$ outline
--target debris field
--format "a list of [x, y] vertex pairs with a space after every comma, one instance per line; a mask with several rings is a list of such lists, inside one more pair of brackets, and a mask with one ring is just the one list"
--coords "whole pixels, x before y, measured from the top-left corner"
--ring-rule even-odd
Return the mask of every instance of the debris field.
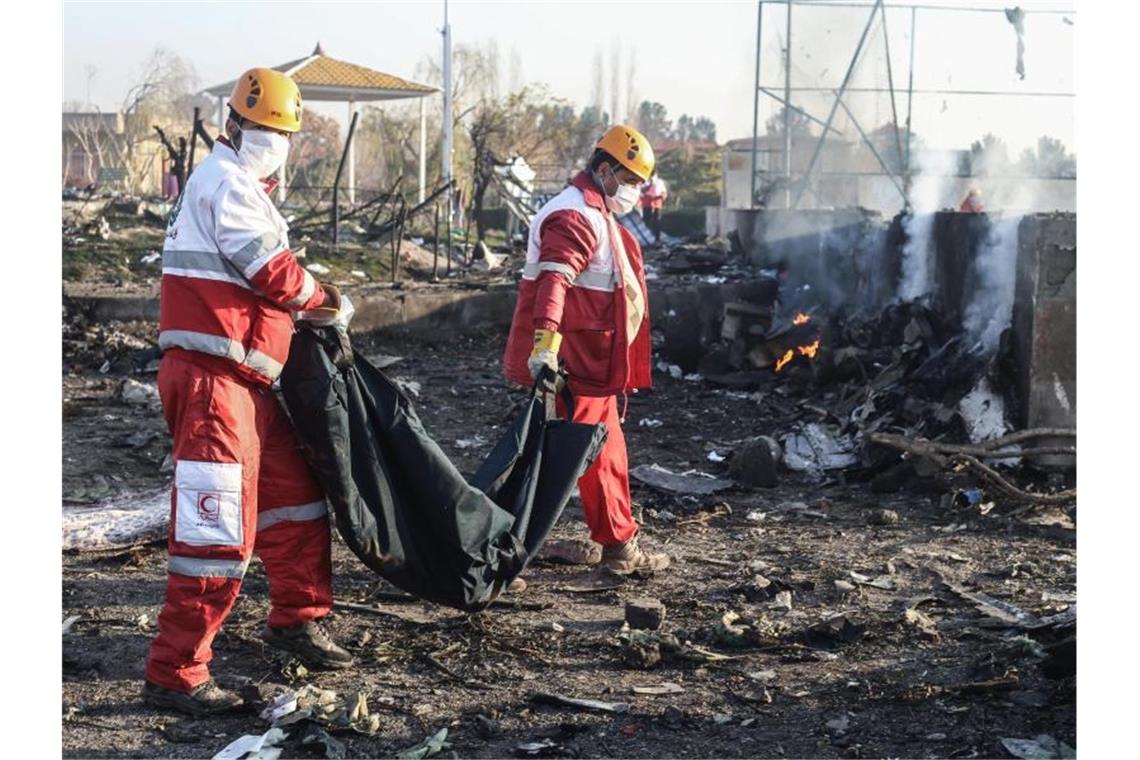
[[[955, 344], [924, 305], [909, 305], [896, 317], [909, 348], [901, 352], [849, 337], [858, 330], [820, 314], [822, 343], [854, 348], [817, 365], [802, 357], [779, 373], [722, 357], [718, 382], [660, 360], [651, 390], [630, 396], [625, 424], [636, 509], [646, 543], [670, 552], [674, 567], [652, 577], [619, 578], [591, 568], [535, 562], [524, 575], [530, 587], [473, 616], [419, 602], [376, 578], [334, 537], [334, 585], [338, 606], [328, 620], [331, 634], [353, 652], [359, 665], [349, 672], [315, 673], [263, 648], [257, 635], [268, 609], [265, 573], [253, 562], [233, 612], [215, 642], [214, 676], [246, 693], [250, 711], [201, 721], [155, 711], [141, 704], [142, 667], [165, 589], [165, 551], [161, 542], [82, 552], [86, 533], [66, 534], [63, 561], [63, 748], [67, 757], [203, 757], [248, 734], [271, 747], [273, 722], [290, 726], [284, 757], [452, 757], [718, 756], [783, 757], [944, 757], [1063, 756], [1075, 745], [1075, 507], [1063, 496], [1068, 476], [984, 465], [1015, 490], [1010, 492], [959, 457], [993, 462], [972, 448], [959, 403], [996, 365], [973, 364], [965, 377], [946, 373], [969, 364], [965, 353], [944, 359]], [[169, 441], [154, 388], [156, 326], [152, 323], [83, 324], [65, 314], [63, 469], [65, 516], [108, 502], [161, 507], [170, 476]], [[373, 358], [413, 396], [428, 431], [464, 472], [472, 472], [524, 395], [504, 383], [499, 366], [505, 332], [486, 330], [428, 338], [394, 332], [357, 338], [358, 351]], [[563, 540], [587, 537], [574, 500], [553, 536]], [[875, 377], [893, 366], [901, 375], [871, 391]], [[921, 448], [932, 437], [961, 448], [948, 452]], [[938, 370], [938, 393], [921, 389]], [[914, 450], [900, 458], [897, 440]]]

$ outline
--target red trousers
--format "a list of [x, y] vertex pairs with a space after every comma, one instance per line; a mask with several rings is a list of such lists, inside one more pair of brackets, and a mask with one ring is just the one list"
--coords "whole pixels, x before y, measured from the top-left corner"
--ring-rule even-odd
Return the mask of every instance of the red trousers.
[[166, 598], [158, 620], [158, 632], [147, 657], [146, 678], [157, 685], [185, 692], [208, 680], [213, 640], [233, 605], [252, 554], [258, 554], [268, 575], [271, 609], [268, 622], [273, 627], [290, 627], [326, 615], [332, 606], [330, 530], [323, 494], [299, 453], [297, 438], [280, 404], [268, 388], [256, 388], [223, 372], [188, 361], [178, 350], [165, 353], [158, 374], [159, 393], [172, 438], [175, 467]]
[[[635, 536], [639, 528], [632, 516], [627, 450], [618, 412], [617, 397], [592, 397], [579, 395], [574, 397], [575, 409], [572, 421], [589, 424], [605, 423], [608, 433], [605, 445], [597, 458], [578, 481], [579, 490], [585, 518], [593, 540], [603, 545], [623, 543]], [[565, 415], [565, 408], [559, 395], [558, 400], [558, 412]]]

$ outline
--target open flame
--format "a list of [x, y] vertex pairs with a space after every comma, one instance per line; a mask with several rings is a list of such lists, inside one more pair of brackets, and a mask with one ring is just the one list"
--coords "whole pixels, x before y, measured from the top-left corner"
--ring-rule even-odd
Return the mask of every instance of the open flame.
[[[812, 359], [816, 357], [821, 345], [821, 339], [817, 330], [808, 327], [807, 329], [793, 330], [789, 333], [797, 337], [791, 338], [801, 340], [807, 337], [804, 333], [815, 333], [816, 336], [812, 342], [804, 345], [797, 345], [793, 348], [786, 349], [781, 357], [774, 362], [774, 372], [780, 372], [798, 355]], [[801, 327], [811, 322], [812, 318], [810, 314], [798, 311], [792, 319], [793, 327]]]
[[798, 352], [802, 355], [810, 358], [814, 358], [820, 346], [820, 340], [818, 337], [814, 342], [808, 345], [800, 346], [797, 347]]

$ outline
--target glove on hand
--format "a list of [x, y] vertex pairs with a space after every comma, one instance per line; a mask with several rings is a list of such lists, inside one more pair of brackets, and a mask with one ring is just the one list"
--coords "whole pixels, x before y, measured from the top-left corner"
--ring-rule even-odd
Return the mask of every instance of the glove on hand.
[[298, 320], [307, 322], [315, 326], [333, 326], [341, 330], [347, 331], [348, 326], [354, 314], [354, 307], [348, 296], [341, 294], [338, 288], [332, 285], [322, 284], [322, 287], [326, 294], [326, 301], [322, 306], [315, 309], [299, 312], [297, 316]]
[[562, 339], [562, 334], [547, 330], [536, 330], [534, 338], [534, 347], [528, 361], [528, 369], [532, 378], [537, 380], [546, 368], [556, 374], [558, 370], [558, 352]]

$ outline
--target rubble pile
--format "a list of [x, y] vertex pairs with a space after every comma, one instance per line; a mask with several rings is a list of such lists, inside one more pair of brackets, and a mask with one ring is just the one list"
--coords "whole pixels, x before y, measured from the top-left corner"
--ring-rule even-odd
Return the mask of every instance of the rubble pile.
[[[840, 472], [843, 480], [870, 480], [877, 491], [895, 491], [918, 480], [940, 479], [951, 470], [964, 470], [1011, 497], [1048, 501], [1073, 496], [1072, 492], [1024, 491], [993, 468], [1020, 465], [1017, 475], [1053, 491], [1070, 482], [1076, 431], [1048, 429], [1013, 432], [1021, 402], [1017, 396], [1016, 367], [1008, 329], [996, 350], [988, 350], [976, 338], [944, 316], [934, 299], [928, 297], [893, 303], [873, 314], [835, 309], [821, 316], [800, 312], [774, 321], [774, 303], [726, 303], [720, 338], [700, 362], [698, 375], [686, 376], [729, 389], [754, 391], [755, 400], [768, 408], [785, 406], [788, 428], [772, 432], [779, 446], [753, 439], [741, 445], [726, 469], [743, 485], [776, 485], [775, 466], [820, 477]], [[957, 491], [959, 487], [945, 480], [939, 486]]]
[[63, 303], [62, 353], [64, 360], [64, 370], [83, 371], [95, 370], [104, 374], [139, 374], [156, 372], [161, 354], [156, 342], [157, 332], [156, 325], [149, 323], [98, 322], [88, 317], [74, 301], [65, 297]]

